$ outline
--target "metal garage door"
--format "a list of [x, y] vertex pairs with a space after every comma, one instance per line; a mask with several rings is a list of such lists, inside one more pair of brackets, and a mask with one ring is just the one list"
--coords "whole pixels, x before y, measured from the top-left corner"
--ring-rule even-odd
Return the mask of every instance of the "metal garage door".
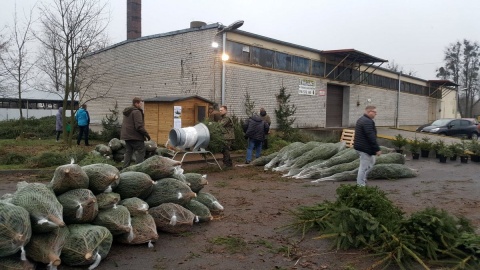
[[342, 127], [343, 98], [343, 86], [333, 85], [327, 84], [327, 95], [326, 118], [326, 127]]

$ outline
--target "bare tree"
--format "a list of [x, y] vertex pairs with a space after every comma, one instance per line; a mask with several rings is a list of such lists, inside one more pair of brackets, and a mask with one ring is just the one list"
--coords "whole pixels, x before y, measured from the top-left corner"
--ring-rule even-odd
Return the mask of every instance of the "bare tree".
[[[4, 85], [4, 83], [7, 77], [7, 72], [4, 66], [2, 65], [0, 65], [0, 96], [5, 96], [6, 92], [6, 88]], [[7, 43], [7, 42], [4, 36], [0, 33], [0, 58], [3, 53], [4, 53]]]
[[415, 76], [416, 75], [416, 71], [411, 70], [407, 71], [403, 70], [405, 69], [397, 63], [396, 64], [395, 60], [390, 60], [392, 61], [389, 61], [386, 68], [391, 71], [398, 73], [400, 73], [411, 76]]
[[458, 91], [459, 98], [457, 101], [457, 107], [462, 117], [472, 117], [473, 112], [472, 111], [473, 106], [480, 101], [479, 96], [479, 80], [480, 58], [480, 47], [478, 43], [464, 39], [463, 42], [458, 41], [449, 45], [445, 51], [444, 66], [437, 69], [437, 78], [450, 79], [461, 87]]
[[[74, 117], [74, 104], [77, 99], [84, 103], [90, 99], [85, 99], [80, 94], [84, 95], [91, 86], [91, 81], [98, 81], [97, 78], [91, 78], [87, 80], [80, 78], [80, 74], [93, 65], [82, 65], [83, 58], [88, 54], [105, 46], [106, 40], [104, 33], [108, 23], [108, 18], [105, 14], [106, 5], [96, 0], [53, 0], [53, 3], [49, 5], [45, 4], [41, 7], [41, 23], [43, 27], [41, 36], [38, 37], [45, 49], [50, 51], [50, 62], [55, 68], [51, 69], [52, 66], [44, 66], [44, 70], [47, 74], [54, 86], [54, 91], [63, 91], [64, 122], [66, 121], [65, 112], [68, 108], [71, 112], [70, 122], [75, 124]], [[106, 96], [107, 92], [102, 94], [97, 94], [95, 98]], [[71, 143], [71, 133], [67, 141]], [[68, 134], [64, 131], [64, 138]], [[65, 130], [67, 125], [63, 125]], [[57, 62], [61, 60], [62, 63]]]
[[20, 132], [23, 133], [22, 92], [28, 91], [24, 89], [32, 78], [30, 70], [36, 65], [29, 60], [31, 56], [27, 47], [28, 43], [32, 41], [33, 37], [31, 32], [33, 13], [33, 7], [25, 18], [25, 22], [21, 25], [18, 20], [16, 6], [15, 8], [13, 25], [10, 29], [10, 36], [9, 41], [4, 47], [5, 52], [0, 55], [0, 62], [3, 66], [7, 76], [15, 86], [16, 90], [15, 92], [18, 99], [18, 105], [20, 116]]

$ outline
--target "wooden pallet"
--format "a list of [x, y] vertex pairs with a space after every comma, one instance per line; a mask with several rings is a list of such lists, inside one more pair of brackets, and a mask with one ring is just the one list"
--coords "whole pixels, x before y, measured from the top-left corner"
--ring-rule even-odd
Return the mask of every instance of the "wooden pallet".
[[345, 142], [347, 147], [350, 148], [354, 147], [353, 146], [355, 130], [349, 129], [343, 129], [340, 141], [343, 142]]

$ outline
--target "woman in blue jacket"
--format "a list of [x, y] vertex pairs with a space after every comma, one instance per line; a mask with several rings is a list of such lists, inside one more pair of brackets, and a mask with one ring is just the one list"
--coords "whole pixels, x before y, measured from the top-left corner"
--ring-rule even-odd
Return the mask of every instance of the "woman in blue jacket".
[[77, 145], [80, 145], [80, 142], [83, 136], [85, 137], [85, 146], [89, 146], [88, 140], [89, 130], [90, 119], [89, 114], [87, 110], [87, 105], [83, 104], [79, 110], [77, 112], [75, 116], [76, 121], [79, 128], [79, 133], [77, 139]]

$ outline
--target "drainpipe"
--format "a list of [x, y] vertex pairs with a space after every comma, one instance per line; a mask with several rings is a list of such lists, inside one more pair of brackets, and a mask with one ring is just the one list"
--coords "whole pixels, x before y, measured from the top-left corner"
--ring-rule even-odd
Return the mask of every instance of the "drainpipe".
[[[226, 65], [224, 60], [222, 60], [222, 78], [221, 97], [221, 105], [225, 105], [225, 81]], [[223, 50], [222, 56], [225, 55], [226, 51], [225, 46], [226, 48], [226, 32], [223, 32], [222, 50]]]
[[402, 72], [400, 71], [398, 74], [398, 82], [399, 80], [398, 87], [397, 97], [396, 108], [396, 112], [395, 127], [398, 128], [399, 128], [399, 110], [400, 100], [401, 82], [401, 76]]

